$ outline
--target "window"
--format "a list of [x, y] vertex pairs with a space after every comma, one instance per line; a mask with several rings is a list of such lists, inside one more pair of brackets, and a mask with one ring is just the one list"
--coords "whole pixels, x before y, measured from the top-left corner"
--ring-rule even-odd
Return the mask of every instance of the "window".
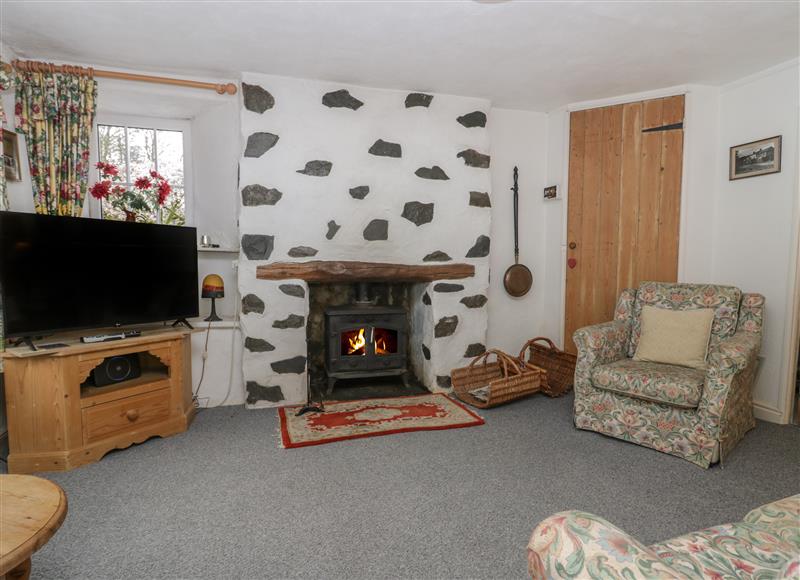
[[[154, 170], [163, 176], [170, 184], [172, 191], [163, 206], [151, 202], [149, 209], [136, 211], [138, 221], [176, 225], [184, 225], [186, 221], [186, 197], [184, 175], [184, 136], [181, 130], [141, 127], [111, 124], [98, 124], [98, 155], [99, 161], [117, 166], [122, 181], [116, 183], [128, 189], [132, 189], [137, 178], [147, 176]], [[121, 200], [112, 196], [101, 202], [102, 219], [125, 220], [125, 214]]]

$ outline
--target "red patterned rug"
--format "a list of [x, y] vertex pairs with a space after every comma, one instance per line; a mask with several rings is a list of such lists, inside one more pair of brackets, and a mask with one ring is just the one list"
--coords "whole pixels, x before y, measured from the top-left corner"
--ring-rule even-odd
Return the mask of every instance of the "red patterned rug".
[[390, 398], [334, 402], [325, 402], [325, 413], [309, 413], [299, 417], [295, 416], [297, 407], [279, 408], [282, 444], [286, 448], [292, 448], [323, 444], [337, 441], [415, 431], [450, 429], [482, 425], [484, 420], [466, 407], [442, 393]]

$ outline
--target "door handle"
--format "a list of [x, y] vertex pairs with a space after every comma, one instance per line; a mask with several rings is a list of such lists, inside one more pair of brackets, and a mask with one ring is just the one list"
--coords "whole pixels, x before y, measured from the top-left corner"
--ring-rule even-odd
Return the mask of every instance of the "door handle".
[[576, 249], [577, 245], [574, 241], [572, 242], [570, 242], [568, 247], [573, 250]]

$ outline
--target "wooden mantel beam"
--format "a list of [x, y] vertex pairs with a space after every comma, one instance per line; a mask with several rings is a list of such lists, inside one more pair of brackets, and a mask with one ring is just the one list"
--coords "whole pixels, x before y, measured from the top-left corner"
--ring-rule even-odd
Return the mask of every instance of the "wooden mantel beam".
[[263, 280], [301, 279], [307, 282], [327, 283], [342, 282], [428, 282], [439, 280], [468, 278], [474, 276], [475, 270], [473, 265], [460, 263], [433, 265], [413, 265], [349, 261], [307, 261], [309, 262], [275, 263], [257, 267], [257, 278]]

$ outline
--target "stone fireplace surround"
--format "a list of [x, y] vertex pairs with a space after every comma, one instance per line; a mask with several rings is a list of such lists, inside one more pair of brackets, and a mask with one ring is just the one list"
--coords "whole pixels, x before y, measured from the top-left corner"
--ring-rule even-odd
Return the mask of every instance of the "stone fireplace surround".
[[[486, 130], [488, 102], [480, 99], [383, 90], [254, 74], [243, 75], [241, 120], [243, 153], [240, 163], [240, 233], [239, 288], [242, 299], [243, 369], [250, 408], [304, 403], [307, 390], [309, 283], [354, 283], [360, 280], [408, 284], [411, 335], [409, 343], [410, 362], [418, 379], [431, 391], [449, 390], [449, 372], [485, 348], [490, 215], [488, 134]], [[368, 268], [342, 277], [342, 263], [361, 262]], [[390, 266], [392, 276], [375, 276], [375, 268]]]

